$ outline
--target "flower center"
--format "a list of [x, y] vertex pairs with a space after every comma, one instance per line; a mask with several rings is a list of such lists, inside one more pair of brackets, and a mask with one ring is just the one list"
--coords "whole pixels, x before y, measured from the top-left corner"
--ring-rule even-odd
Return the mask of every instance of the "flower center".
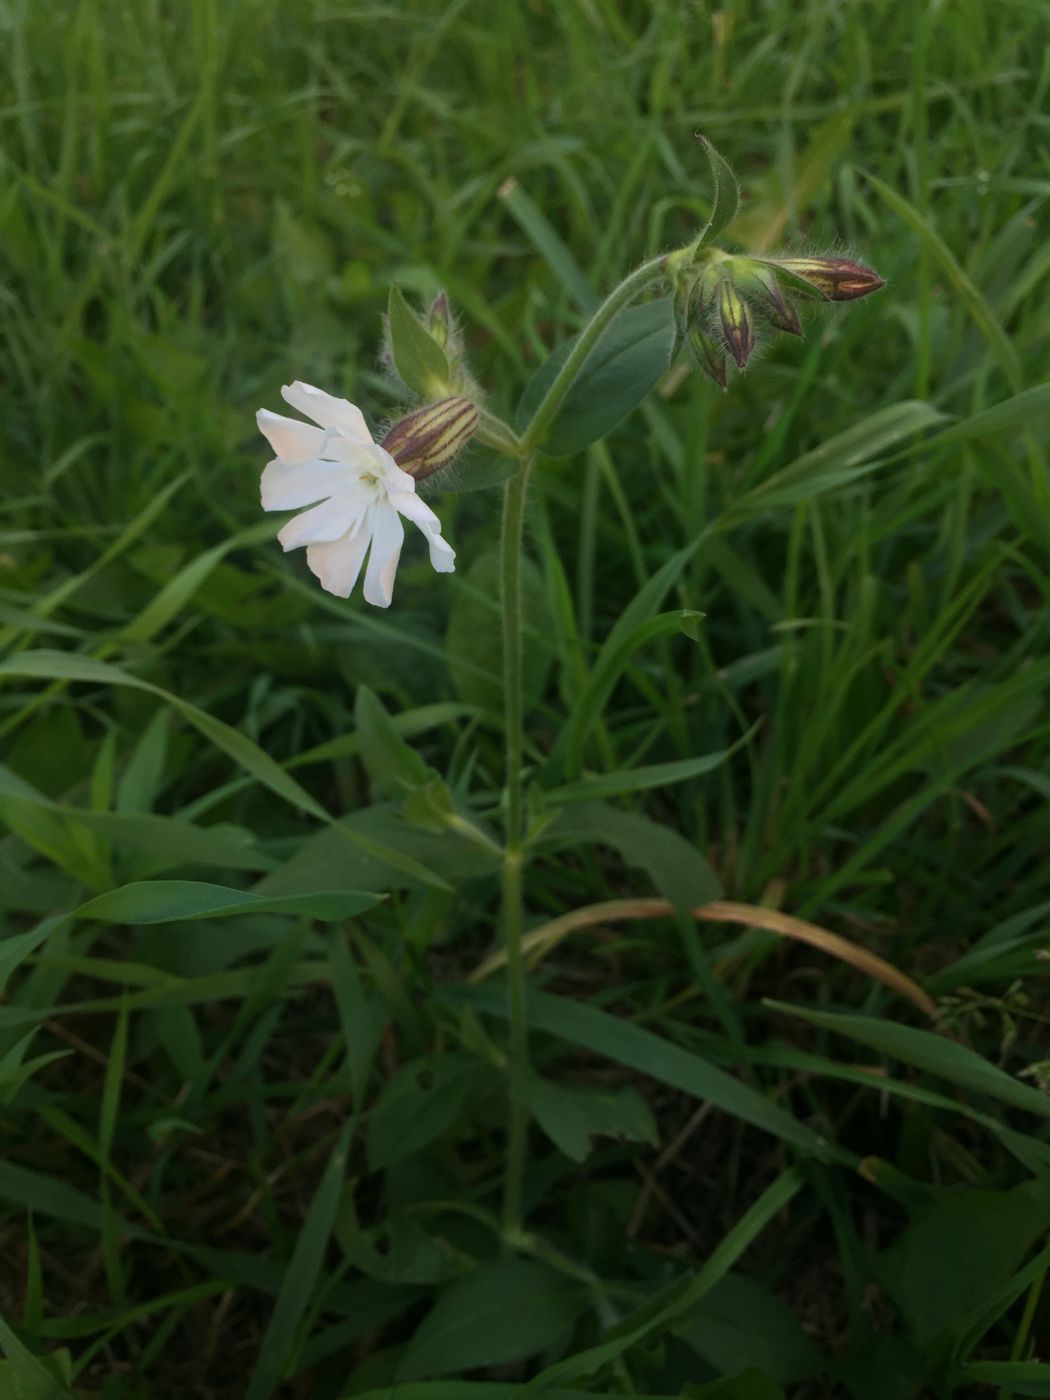
[[382, 484], [382, 480], [380, 476], [374, 472], [370, 471], [363, 471], [359, 478], [360, 484], [374, 494], [379, 495]]

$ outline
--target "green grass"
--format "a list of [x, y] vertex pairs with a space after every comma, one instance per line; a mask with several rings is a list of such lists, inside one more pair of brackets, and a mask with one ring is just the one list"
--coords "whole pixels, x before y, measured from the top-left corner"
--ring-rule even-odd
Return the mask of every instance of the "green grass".
[[[249, 0], [9, 0], [4, 7], [0, 589], [0, 1109], [1, 1396], [200, 1397], [512, 1397], [542, 1371], [547, 1394], [894, 1397], [1047, 1395], [1043, 1242], [1050, 1219], [1046, 1045], [1050, 487], [1047, 472], [1046, 9], [1027, 0], [736, 3], [364, 4]], [[583, 783], [609, 810], [567, 809], [548, 827], [525, 884], [529, 927], [606, 900], [714, 890], [701, 854], [728, 897], [808, 919], [880, 955], [940, 999], [945, 1036], [921, 1035], [918, 1011], [848, 964], [738, 925], [668, 918], [587, 925], [548, 952], [534, 977], [530, 1242], [500, 1254], [504, 1005], [497, 979], [467, 983], [499, 938], [493, 859], [481, 846], [408, 823], [366, 685], [475, 822], [497, 831], [502, 778], [493, 564], [499, 492], [434, 490], [460, 569], [438, 578], [409, 543], [389, 614], [324, 595], [257, 509], [264, 448], [252, 416], [295, 377], [348, 395], [379, 425], [405, 407], [378, 367], [379, 323], [391, 282], [417, 302], [448, 289], [492, 408], [508, 417], [536, 365], [637, 262], [689, 238], [711, 195], [696, 130], [711, 137], [738, 172], [747, 198], [728, 240], [748, 249], [849, 252], [879, 269], [887, 290], [771, 346], [727, 394], [677, 372], [603, 444], [537, 469], [527, 526], [527, 759], [538, 791]], [[303, 902], [193, 919], [183, 890], [171, 924], [92, 899], [131, 881], [201, 881]], [[618, 795], [592, 779], [736, 747], [713, 772]], [[613, 666], [606, 639], [631, 607], [641, 634]], [[357, 888], [389, 895], [363, 914], [314, 897]], [[577, 1161], [582, 1124], [621, 1124]], [[452, 470], [459, 489], [488, 463], [481, 449]]]

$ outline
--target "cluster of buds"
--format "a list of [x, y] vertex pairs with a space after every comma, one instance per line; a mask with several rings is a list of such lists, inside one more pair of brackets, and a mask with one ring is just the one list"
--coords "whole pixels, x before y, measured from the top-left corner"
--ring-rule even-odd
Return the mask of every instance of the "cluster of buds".
[[762, 325], [791, 335], [802, 335], [801, 321], [790, 296], [832, 303], [854, 300], [879, 289], [885, 283], [872, 269], [847, 259], [811, 257], [778, 259], [726, 254], [716, 249], [701, 255], [700, 263], [674, 270], [679, 328], [696, 366], [723, 389], [727, 386], [726, 352], [742, 370], [751, 358]]

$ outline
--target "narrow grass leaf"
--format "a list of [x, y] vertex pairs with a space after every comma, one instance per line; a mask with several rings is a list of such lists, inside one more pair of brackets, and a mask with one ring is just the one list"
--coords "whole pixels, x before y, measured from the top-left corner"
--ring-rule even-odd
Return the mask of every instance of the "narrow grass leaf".
[[952, 1375], [952, 1382], [955, 1387], [969, 1389], [974, 1386], [999, 1386], [1001, 1394], [1030, 1397], [1050, 1397], [1050, 1365], [1037, 1361], [973, 1361], [958, 1368]]
[[586, 777], [579, 781], [546, 791], [543, 797], [548, 806], [559, 806], [656, 788], [662, 788], [700, 776], [720, 766], [733, 752], [730, 748], [706, 755]]
[[[850, 1163], [855, 1159], [807, 1127], [770, 1099], [703, 1058], [621, 1018], [595, 1008], [532, 989], [529, 998], [530, 1024], [534, 1031], [549, 1034], [570, 1045], [576, 1045], [693, 1096], [792, 1145], [804, 1154]], [[494, 1015], [506, 1017], [505, 997], [498, 988], [484, 987], [443, 989], [439, 997]]]
[[1042, 1117], [1050, 1119], [1050, 1097], [1022, 1083], [967, 1047], [940, 1035], [872, 1017], [816, 1011], [767, 998], [764, 1004], [778, 1011], [840, 1034], [974, 1092], [989, 1096]]
[[521, 1397], [543, 1393], [552, 1384], [591, 1375], [654, 1333], [666, 1331], [671, 1323], [689, 1312], [731, 1268], [777, 1214], [784, 1209], [802, 1186], [802, 1178], [793, 1167], [780, 1175], [762, 1194], [716, 1247], [696, 1275], [679, 1279], [626, 1319], [601, 1343], [553, 1364], [537, 1375], [520, 1391]]
[[995, 438], [1014, 429], [1035, 429], [1050, 413], [1050, 384], [1040, 384], [1019, 393], [991, 407], [970, 415], [947, 427], [937, 434], [934, 443], [937, 447], [984, 438]]
[[844, 431], [829, 438], [819, 446], [765, 479], [729, 507], [726, 518], [731, 519], [759, 510], [796, 504], [829, 489], [847, 484], [865, 474], [888, 451], [907, 439], [923, 431], [944, 424], [947, 416], [924, 402], [908, 400], [876, 411]]
[[158, 880], [132, 883], [89, 900], [74, 911], [74, 917], [119, 923], [146, 924], [262, 913], [291, 915], [328, 922], [346, 919], [373, 907], [383, 899], [383, 895], [353, 891], [320, 892], [313, 895], [267, 896], [196, 881]]
[[576, 777], [582, 768], [584, 747], [614, 688], [634, 653], [657, 637], [676, 632], [683, 632], [702, 615], [679, 609], [659, 614], [618, 635], [614, 631], [603, 646], [591, 669], [586, 682], [576, 700], [570, 720], [556, 747], [564, 752], [564, 771]]
[[190, 703], [109, 663], [76, 654], [41, 649], [22, 653], [0, 663], [0, 675], [124, 686], [156, 695], [174, 708], [201, 733], [259, 782], [303, 812], [334, 827], [345, 838], [371, 854], [428, 885], [441, 889], [449, 888], [446, 881], [416, 860], [336, 821], [321, 805], [276, 762], [244, 734]]
[[343, 1127], [315, 1195], [284, 1275], [271, 1318], [261, 1344], [257, 1363], [246, 1392], [246, 1400], [268, 1400], [283, 1380], [298, 1326], [309, 1307], [323, 1275], [324, 1259], [342, 1190], [346, 1161], [355, 1120], [350, 1119]]
[[597, 309], [600, 299], [577, 261], [554, 227], [536, 203], [514, 178], [510, 178], [499, 190], [499, 197], [534, 247], [544, 260], [564, 290], [571, 296], [579, 310], [588, 316]]
[[1024, 380], [1017, 352], [985, 299], [926, 216], [898, 192], [870, 172], [865, 175], [869, 183], [892, 210], [919, 238], [953, 286], [990, 346], [1012, 389], [1019, 391]]

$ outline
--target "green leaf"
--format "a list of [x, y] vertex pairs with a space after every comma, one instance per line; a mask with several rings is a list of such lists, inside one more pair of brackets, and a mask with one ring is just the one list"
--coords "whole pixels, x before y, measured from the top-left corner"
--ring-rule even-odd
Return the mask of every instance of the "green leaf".
[[644, 620], [625, 632], [616, 627], [610, 633], [593, 664], [582, 689], [575, 701], [570, 719], [558, 741], [556, 753], [564, 753], [564, 768], [569, 775], [579, 775], [582, 765], [585, 745], [615, 686], [634, 653], [657, 637], [676, 632], [688, 633], [687, 626], [702, 615], [690, 610], [675, 609]]
[[512, 1258], [491, 1259], [452, 1284], [440, 1297], [413, 1337], [398, 1367], [399, 1375], [407, 1380], [517, 1362], [544, 1350], [565, 1335], [573, 1317], [586, 1303], [587, 1295], [583, 1285], [535, 1262]]
[[561, 1151], [572, 1160], [583, 1162], [592, 1149], [592, 1138], [599, 1135], [632, 1141], [642, 1141], [655, 1148], [659, 1141], [655, 1121], [648, 1104], [636, 1090], [629, 1086], [612, 1091], [580, 1085], [570, 1086], [554, 1083], [531, 1071], [525, 1081], [525, 1097], [530, 1110], [539, 1125]]
[[442, 878], [396, 848], [384, 846], [365, 833], [335, 821], [313, 797], [267, 754], [242, 733], [181, 698], [107, 663], [76, 654], [42, 649], [21, 653], [0, 663], [0, 675], [71, 681], [123, 686], [159, 696], [179, 712], [184, 718], [256, 780], [300, 810], [328, 824], [368, 853], [421, 882], [440, 889], [450, 888]]
[[332, 982], [346, 1054], [354, 1103], [362, 1103], [367, 1087], [374, 1055], [391, 1012], [379, 993], [365, 991], [345, 930], [336, 927], [329, 935], [332, 970]]
[[1040, 384], [953, 423], [938, 434], [935, 440], [936, 447], [983, 438], [995, 438], [1014, 429], [1033, 429], [1050, 414], [1050, 384]]
[[785, 1400], [785, 1393], [782, 1388], [758, 1369], [750, 1368], [737, 1375], [720, 1379], [686, 1392], [692, 1400]]
[[281, 1383], [299, 1325], [319, 1285], [325, 1281], [325, 1254], [337, 1210], [354, 1122], [352, 1117], [343, 1127], [295, 1244], [259, 1353], [258, 1360], [246, 1393], [246, 1400], [268, 1400]]
[[342, 1201], [335, 1229], [336, 1237], [348, 1263], [355, 1269], [376, 1280], [398, 1285], [421, 1284], [432, 1286], [460, 1276], [474, 1261], [457, 1251], [441, 1233], [441, 1221], [435, 1221], [438, 1237], [427, 1232], [418, 1221], [406, 1215], [391, 1214], [369, 1230], [360, 1225], [352, 1192], [346, 1192]]
[[722, 891], [718, 877], [696, 847], [673, 828], [660, 825], [641, 815], [621, 810], [600, 802], [584, 802], [562, 809], [543, 832], [541, 844], [546, 847], [571, 848], [586, 844], [606, 845], [616, 850], [628, 864], [645, 869], [659, 893], [684, 911], [720, 897]]
[[73, 1392], [47, 1364], [34, 1356], [22, 1343], [4, 1319], [0, 1316], [0, 1347], [8, 1361], [0, 1367], [0, 1395], [5, 1400], [72, 1400]]
[[391, 351], [397, 372], [409, 389], [426, 399], [444, 397], [449, 391], [450, 368], [445, 353], [412, 312], [397, 286], [391, 286], [388, 301], [388, 325]]
[[119, 634], [122, 641], [142, 644], [150, 640], [170, 622], [183, 613], [190, 600], [228, 553], [236, 548], [260, 543], [272, 537], [273, 527], [268, 521], [242, 530], [225, 541], [192, 559], [167, 581], [145, 608], [125, 625]]
[[944, 1336], [955, 1338], [968, 1321], [970, 1313], [984, 1304], [995, 1289], [1005, 1284], [1050, 1224], [1050, 1184], [1033, 1181], [1009, 1191], [969, 1190], [945, 1192], [917, 1210], [913, 1220], [900, 1237], [876, 1258], [876, 1274], [885, 1289], [900, 1307], [914, 1339], [923, 1345]]
[[[0, 1197], [34, 1213], [38, 1212], [65, 1223], [83, 1226], [97, 1235], [103, 1228], [102, 1210], [95, 1196], [86, 1194], [60, 1180], [48, 1176], [39, 1170], [31, 1170], [0, 1160]], [[126, 1224], [120, 1228], [135, 1238], [141, 1233]]]
[[[672, 298], [628, 306], [608, 324], [582, 366], [551, 424], [546, 440], [540, 444], [543, 453], [553, 457], [570, 456], [607, 435], [647, 395], [668, 368], [674, 345], [675, 329]], [[524, 430], [571, 351], [575, 337], [560, 345], [527, 384], [517, 411], [518, 426]]]
[[882, 455], [908, 438], [946, 422], [948, 416], [919, 400], [907, 400], [875, 412], [843, 432], [827, 439], [819, 446], [767, 478], [731, 505], [726, 513], [727, 521], [761, 510], [795, 504], [836, 487], [848, 484], [883, 465]]
[[975, 1092], [986, 1095], [1043, 1117], [1050, 1117], [1050, 1098], [1012, 1077], [970, 1049], [940, 1035], [876, 1018], [838, 1013], [820, 1012], [773, 1000], [766, 1000], [765, 1005], [838, 1033]]
[[678, 1318], [692, 1310], [727, 1272], [776, 1215], [784, 1209], [801, 1187], [801, 1178], [793, 1168], [778, 1177], [754, 1203], [714, 1249], [696, 1275], [681, 1277], [625, 1319], [600, 1343], [550, 1366], [533, 1378], [520, 1392], [522, 1397], [545, 1392], [551, 1384], [590, 1375], [651, 1335], [665, 1331]]
[[[219, 866], [230, 869], [261, 870], [270, 867], [270, 859], [262, 855], [249, 835], [224, 826], [201, 827], [183, 819], [146, 812], [100, 811], [78, 808], [52, 801], [0, 764], [0, 811], [27, 842], [61, 864], [59, 857], [77, 830], [104, 836], [117, 846], [137, 852], [150, 874], [184, 864]], [[157, 733], [152, 724], [146, 733]]]
[[427, 783], [434, 772], [396, 730], [388, 713], [375, 693], [365, 685], [360, 685], [356, 692], [354, 714], [362, 759], [379, 796], [404, 795]]
[[[770, 1098], [703, 1058], [619, 1017], [568, 999], [531, 989], [529, 995], [529, 1019], [532, 1030], [545, 1033], [669, 1085], [781, 1139], [807, 1155], [852, 1164], [856, 1159], [806, 1126]], [[508, 1014], [503, 989], [485, 986], [441, 988], [437, 999], [503, 1018]]]
[[147, 924], [252, 914], [281, 914], [332, 922], [350, 918], [378, 904], [384, 896], [361, 891], [345, 891], [283, 896], [267, 896], [202, 882], [169, 880], [134, 882], [96, 897], [79, 906], [73, 917], [128, 924]]
[[928, 219], [903, 196], [872, 174], [866, 173], [867, 180], [889, 207], [921, 240], [937, 262], [982, 333], [998, 361], [1011, 388], [1018, 392], [1023, 381], [1023, 375], [1016, 350], [985, 299]]
[[1008, 1395], [1031, 1397], [1050, 1397], [1050, 1365], [1036, 1361], [1010, 1361], [1006, 1362], [979, 1361], [966, 1364], [952, 1374], [953, 1386], [970, 1388], [977, 1385], [998, 1387]]
[[475, 453], [471, 451], [464, 461], [456, 463], [441, 474], [441, 491], [463, 494], [502, 486], [522, 468], [519, 460], [494, 453]]
[[[367, 833], [375, 850], [397, 847], [403, 857], [411, 857], [425, 869], [440, 868], [447, 880], [463, 881], [489, 875], [497, 866], [492, 854], [453, 832], [437, 834], [411, 826], [399, 811], [385, 803], [352, 812], [340, 825], [344, 831], [331, 827], [306, 838], [285, 864], [263, 878], [255, 888], [258, 893], [274, 894], [309, 893], [322, 886], [338, 889], [413, 889], [433, 883], [414, 875], [403, 860], [395, 864], [369, 850], [359, 838]], [[346, 840], [347, 830], [355, 836], [357, 849]]]
[[731, 753], [729, 749], [695, 757], [586, 777], [579, 781], [543, 792], [547, 806], [562, 806], [594, 799], [611, 797], [654, 788], [664, 788], [702, 775], [721, 765]]
[[[521, 1392], [520, 1383], [469, 1381], [430, 1381], [400, 1382], [393, 1386], [354, 1394], [354, 1400], [517, 1400]], [[576, 1389], [555, 1388], [543, 1391], [543, 1400], [579, 1400], [581, 1392]], [[633, 1400], [676, 1400], [676, 1397], [638, 1394]], [[617, 1400], [606, 1392], [587, 1391], [596, 1400]], [[723, 1400], [752, 1400], [750, 1397], [727, 1394]], [[767, 1400], [766, 1394], [756, 1395], [754, 1400]]]
[[7, 937], [0, 941], [0, 994], [4, 993], [8, 981], [13, 972], [44, 943], [48, 936], [65, 922], [63, 916], [52, 916], [42, 921], [36, 928], [24, 933]]
[[385, 1085], [369, 1117], [367, 1140], [367, 1156], [370, 1169], [375, 1172], [414, 1155], [443, 1133], [459, 1113], [479, 1073], [479, 1062], [466, 1055], [453, 1053], [432, 1059], [423, 1058], [402, 1066]]
[[729, 1375], [749, 1366], [755, 1366], [766, 1376], [785, 1384], [809, 1379], [822, 1367], [822, 1352], [787, 1305], [754, 1278], [741, 1273], [729, 1273], [715, 1285], [687, 1319], [675, 1328], [680, 1336], [718, 1372]]
[[708, 138], [698, 132], [697, 136], [710, 164], [713, 186], [713, 193], [710, 216], [701, 236], [701, 243], [716, 238], [731, 222], [736, 215], [739, 205], [739, 185], [731, 168]]
[[570, 250], [540, 208], [515, 179], [509, 179], [499, 191], [499, 197], [534, 247], [543, 258], [564, 290], [572, 297], [580, 311], [589, 317], [597, 308], [601, 300]]

